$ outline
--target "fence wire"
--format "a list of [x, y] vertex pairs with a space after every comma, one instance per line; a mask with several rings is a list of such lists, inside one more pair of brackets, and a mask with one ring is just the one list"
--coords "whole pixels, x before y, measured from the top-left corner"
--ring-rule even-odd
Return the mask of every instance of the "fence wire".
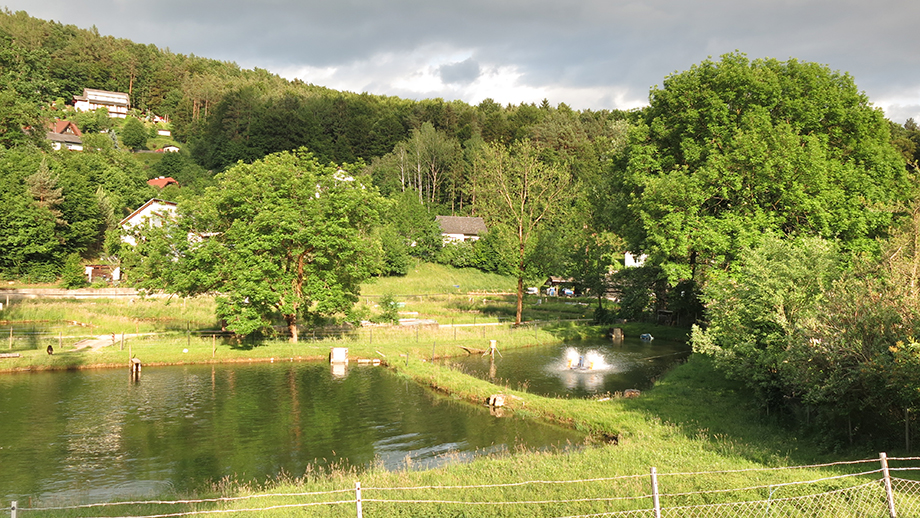
[[[536, 480], [474, 485], [367, 487], [343, 488], [320, 492], [249, 495], [240, 497], [194, 500], [120, 502], [66, 506], [11, 507], [12, 518], [124, 516], [135, 518], [158, 518], [192, 516], [298, 516], [363, 517], [421, 516], [432, 517], [479, 516], [483, 517], [528, 516], [567, 518], [614, 517], [631, 518], [745, 518], [749, 517], [812, 518], [901, 517], [920, 516], [920, 481], [900, 477], [916, 476], [918, 458], [896, 458], [886, 459], [897, 466], [885, 469], [886, 457], [879, 459], [817, 465], [692, 473], [670, 473], [665, 484], [679, 489], [652, 496], [649, 475], [633, 475], [575, 480]], [[790, 479], [790, 471], [821, 468], [847, 469], [847, 465], [860, 468], [850, 473], [835, 473], [816, 477], [813, 470], [804, 478]], [[711, 485], [719, 477], [731, 477], [721, 488]], [[882, 464], [882, 469], [867, 471], [867, 463]], [[249, 505], [255, 499], [265, 499], [261, 507]], [[697, 485], [695, 492], [682, 490]], [[653, 502], [660, 500], [657, 510]]]

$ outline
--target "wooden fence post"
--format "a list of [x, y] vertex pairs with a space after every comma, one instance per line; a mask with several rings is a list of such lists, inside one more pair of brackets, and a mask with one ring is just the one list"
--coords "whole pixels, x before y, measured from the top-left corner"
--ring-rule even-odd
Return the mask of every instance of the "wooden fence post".
[[896, 518], [896, 509], [895, 509], [893, 493], [891, 482], [886, 453], [882, 452], [880, 455], [880, 459], [886, 493], [889, 514], [890, 518]]
[[18, 502], [16, 501], [11, 501], [10, 512], [11, 510], [11, 518], [17, 518]]

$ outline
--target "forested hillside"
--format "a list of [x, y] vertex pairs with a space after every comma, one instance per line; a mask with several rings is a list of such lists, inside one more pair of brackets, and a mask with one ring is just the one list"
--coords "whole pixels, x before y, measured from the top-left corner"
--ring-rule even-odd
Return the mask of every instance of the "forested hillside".
[[[36, 173], [42, 160], [55, 179], [61, 198], [72, 204], [79, 198], [86, 214], [78, 215], [53, 199], [41, 203], [60, 214], [44, 222], [44, 228], [19, 229], [16, 236], [7, 235], [19, 224], [5, 224], [6, 250], [0, 264], [7, 276], [54, 270], [69, 252], [91, 257], [103, 251], [104, 231], [148, 198], [159, 194], [145, 185], [143, 180], [162, 175], [175, 177], [184, 187], [203, 188], [214, 174], [239, 161], [252, 162], [271, 153], [305, 147], [321, 162], [366, 164], [380, 191], [387, 196], [413, 189], [429, 214], [474, 214], [477, 189], [472, 153], [485, 143], [527, 139], [539, 143], [542, 155], [592, 183], [604, 164], [625, 142], [627, 112], [574, 111], [561, 104], [501, 106], [488, 99], [477, 106], [438, 99], [418, 101], [332, 90], [299, 81], [288, 81], [262, 70], [242, 70], [236, 65], [170, 51], [98, 34], [99, 32], [32, 18], [23, 12], [0, 14], [2, 92], [7, 98], [0, 108], [0, 144], [11, 151], [27, 144], [46, 151], [40, 157], [29, 151], [21, 157], [8, 153], [6, 161], [16, 173], [3, 177], [18, 186], [3, 190], [22, 204], [34, 195], [25, 179]], [[131, 97], [132, 115], [141, 118], [161, 117], [167, 119], [174, 138], [185, 146], [182, 155], [153, 161], [126, 154], [122, 122], [93, 114], [77, 113], [67, 107], [86, 88], [125, 92]], [[77, 156], [48, 152], [42, 131], [23, 132], [21, 128], [40, 127], [56, 117], [74, 120], [87, 135], [88, 152]], [[92, 196], [78, 192], [67, 182], [75, 168], [91, 174], [81, 176]], [[100, 138], [97, 132], [112, 129], [120, 139]], [[82, 228], [79, 240], [67, 235], [78, 222]], [[54, 245], [22, 246], [37, 240], [54, 241]], [[167, 193], [174, 198], [192, 194], [187, 188], [183, 193]], [[108, 211], [114, 215], [105, 223], [101, 214]], [[117, 178], [111, 178], [110, 168], [118, 169]], [[107, 200], [104, 208], [95, 198]]]

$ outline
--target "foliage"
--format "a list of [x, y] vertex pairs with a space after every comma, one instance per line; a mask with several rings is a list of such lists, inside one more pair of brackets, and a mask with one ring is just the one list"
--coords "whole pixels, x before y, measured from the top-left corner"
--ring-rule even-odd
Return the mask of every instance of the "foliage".
[[662, 278], [662, 272], [660, 268], [653, 266], [648, 265], [644, 266], [620, 269], [611, 276], [611, 287], [618, 296], [618, 304], [619, 308], [616, 313], [616, 317], [633, 321], [650, 321], [653, 317], [655, 308], [661, 305], [658, 299], [659, 286]]
[[908, 182], [902, 158], [890, 143], [889, 127], [883, 116], [856, 87], [851, 77], [814, 63], [765, 59], [750, 61], [742, 53], [724, 55], [719, 63], [707, 60], [685, 72], [666, 77], [663, 87], [653, 89], [642, 121], [631, 129], [629, 146], [610, 179], [614, 195], [607, 213], [612, 216], [612, 228], [626, 239], [630, 250], [648, 253], [653, 263], [662, 265], [671, 284], [681, 279], [705, 280], [708, 269], [726, 269], [765, 232], [788, 236], [818, 236], [840, 242], [845, 251], [877, 251], [873, 238], [883, 235], [892, 218], [891, 203], [906, 199]]
[[120, 131], [120, 136], [123, 144], [132, 150], [146, 149], [146, 145], [148, 137], [147, 131], [144, 125], [141, 121], [134, 117], [129, 116], [125, 121]]
[[359, 283], [371, 274], [377, 257], [370, 231], [378, 218], [379, 195], [365, 184], [366, 178], [353, 178], [355, 167], [348, 171], [332, 166], [321, 166], [309, 151], [301, 150], [293, 153], [278, 153], [251, 164], [240, 164], [217, 176], [218, 187], [209, 188], [196, 205], [192, 199], [179, 206], [183, 215], [177, 222], [164, 221], [160, 227], [144, 229], [130, 262], [138, 268], [138, 286], [148, 289], [164, 289], [185, 295], [218, 291], [217, 311], [230, 330], [246, 335], [271, 326], [274, 314], [283, 317], [293, 341], [297, 342], [299, 323], [346, 311], [356, 302]]
[[401, 237], [392, 226], [384, 226], [380, 232], [380, 238], [382, 249], [382, 262], [380, 274], [388, 276], [405, 276], [408, 272], [410, 265], [410, 261], [409, 248]]
[[379, 305], [380, 313], [375, 319], [376, 322], [395, 324], [399, 323], [399, 304], [392, 294], [384, 294], [379, 301]]
[[814, 238], [789, 243], [772, 236], [744, 256], [736, 272], [706, 286], [708, 329], [695, 328], [692, 339], [695, 350], [713, 357], [720, 369], [754, 389], [764, 404], [801, 416], [803, 423], [813, 425], [829, 442], [853, 441], [857, 433], [862, 442], [875, 441], [881, 447], [897, 433], [906, 412], [920, 405], [918, 367], [920, 363], [920, 347], [913, 338], [920, 329], [916, 275], [916, 230], [920, 218], [915, 214], [912, 224], [889, 247], [888, 259], [880, 265], [864, 264], [842, 274], [834, 245]]
[[486, 144], [477, 159], [481, 173], [482, 192], [477, 203], [490, 228], [502, 227], [503, 231], [516, 237], [514, 249], [502, 251], [508, 257], [515, 257], [518, 286], [518, 307], [516, 323], [521, 323], [524, 277], [532, 276], [540, 263], [538, 258], [529, 255], [533, 250], [539, 230], [550, 222], [560, 212], [564, 195], [569, 194], [570, 174], [565, 170], [546, 164], [539, 159], [536, 148], [529, 142], [520, 142], [507, 147], [500, 144]]
[[434, 216], [427, 208], [413, 189], [409, 189], [393, 195], [383, 217], [406, 247], [409, 254], [414, 257], [424, 259], [430, 259], [437, 255], [441, 247], [442, 240], [439, 226]]
[[85, 275], [81, 257], [77, 254], [73, 253], [68, 256], [61, 271], [60, 285], [64, 288], [69, 289], [83, 288], [87, 285], [86, 275]]

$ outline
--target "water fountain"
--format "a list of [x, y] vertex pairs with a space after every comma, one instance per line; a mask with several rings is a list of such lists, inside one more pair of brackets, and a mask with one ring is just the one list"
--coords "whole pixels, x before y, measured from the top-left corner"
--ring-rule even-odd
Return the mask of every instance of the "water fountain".
[[594, 350], [582, 354], [574, 348], [568, 348], [566, 351], [566, 369], [572, 370], [589, 371], [600, 371], [605, 370], [610, 367], [606, 362], [604, 356]]

